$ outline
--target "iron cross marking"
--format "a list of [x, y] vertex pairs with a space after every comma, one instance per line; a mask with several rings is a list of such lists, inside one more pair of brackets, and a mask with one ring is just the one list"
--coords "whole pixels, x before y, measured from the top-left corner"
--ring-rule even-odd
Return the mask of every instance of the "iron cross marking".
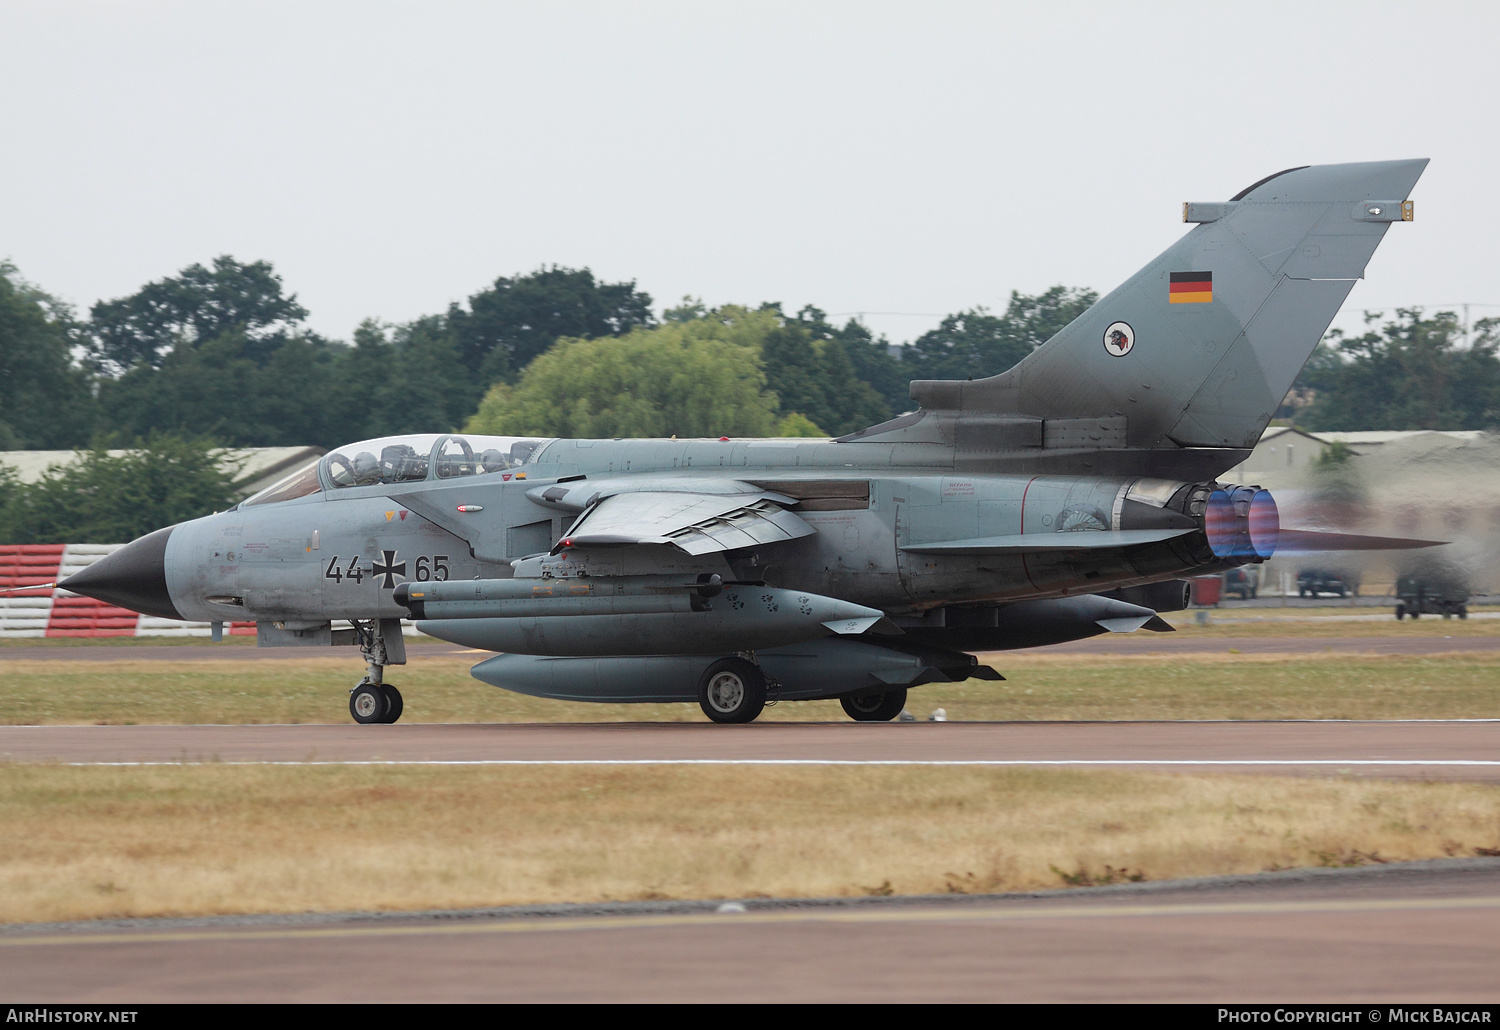
[[395, 576], [406, 577], [407, 564], [403, 561], [398, 563], [395, 560], [398, 554], [396, 550], [383, 550], [384, 563], [377, 561], [373, 563], [372, 576], [385, 578], [381, 586], [386, 589], [393, 589]]

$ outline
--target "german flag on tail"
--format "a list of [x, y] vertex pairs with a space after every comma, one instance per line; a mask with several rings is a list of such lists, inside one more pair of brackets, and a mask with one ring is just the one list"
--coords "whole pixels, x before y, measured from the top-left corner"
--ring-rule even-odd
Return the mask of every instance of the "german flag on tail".
[[1183, 303], [1207, 303], [1213, 301], [1212, 282], [1212, 272], [1170, 272], [1169, 291], [1169, 302], [1174, 304]]

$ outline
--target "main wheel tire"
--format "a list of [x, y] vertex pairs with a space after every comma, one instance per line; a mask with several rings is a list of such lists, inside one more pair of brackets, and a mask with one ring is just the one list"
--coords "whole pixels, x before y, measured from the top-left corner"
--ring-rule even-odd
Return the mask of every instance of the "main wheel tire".
[[366, 682], [360, 684], [351, 692], [349, 704], [351, 715], [358, 724], [373, 724], [385, 722], [389, 704], [387, 698], [380, 686]]
[[404, 708], [404, 702], [401, 694], [394, 686], [388, 683], [383, 683], [380, 688], [387, 702], [386, 713], [382, 721], [388, 724], [394, 724], [399, 720]]
[[1395, 616], [1398, 621], [1403, 620], [1406, 614], [1405, 608], [1403, 605], [1398, 603], [1395, 608]]
[[1468, 612], [1466, 605], [1461, 605], [1458, 609], [1458, 617], [1462, 620], [1467, 620]]
[[904, 708], [907, 698], [907, 688], [897, 688], [881, 693], [876, 693], [845, 696], [840, 698], [841, 705], [848, 716], [855, 721], [889, 721], [896, 718]]
[[766, 704], [766, 688], [764, 675], [752, 662], [736, 657], [722, 659], [709, 666], [700, 679], [698, 692], [700, 707], [711, 720], [720, 723], [749, 723], [759, 716]]

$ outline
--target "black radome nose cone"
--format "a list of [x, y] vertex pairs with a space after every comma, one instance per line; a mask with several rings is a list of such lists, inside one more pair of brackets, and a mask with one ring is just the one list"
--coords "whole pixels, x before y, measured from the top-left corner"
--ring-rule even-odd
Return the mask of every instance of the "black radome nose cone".
[[170, 598], [165, 575], [165, 551], [173, 526], [146, 535], [120, 548], [58, 584], [60, 588], [148, 615], [179, 620], [183, 619]]

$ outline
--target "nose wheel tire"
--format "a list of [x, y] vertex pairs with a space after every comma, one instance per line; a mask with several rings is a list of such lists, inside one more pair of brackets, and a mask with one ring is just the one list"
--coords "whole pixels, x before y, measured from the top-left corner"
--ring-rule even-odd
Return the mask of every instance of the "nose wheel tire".
[[356, 722], [363, 724], [394, 724], [400, 717], [404, 708], [404, 701], [399, 691], [391, 683], [373, 684], [364, 681], [350, 695], [350, 712]]
[[875, 693], [845, 696], [840, 698], [841, 705], [848, 716], [857, 721], [889, 721], [897, 717], [905, 707], [908, 692], [904, 687], [880, 693]]
[[374, 724], [383, 722], [388, 708], [388, 702], [384, 693], [379, 685], [367, 683], [361, 683], [351, 692], [349, 704], [350, 712], [356, 722], [362, 724]]
[[753, 721], [763, 710], [766, 700], [766, 687], [764, 675], [752, 662], [739, 658], [725, 658], [712, 664], [704, 673], [699, 682], [699, 703], [705, 714], [712, 720], [719, 723], [747, 723]]

